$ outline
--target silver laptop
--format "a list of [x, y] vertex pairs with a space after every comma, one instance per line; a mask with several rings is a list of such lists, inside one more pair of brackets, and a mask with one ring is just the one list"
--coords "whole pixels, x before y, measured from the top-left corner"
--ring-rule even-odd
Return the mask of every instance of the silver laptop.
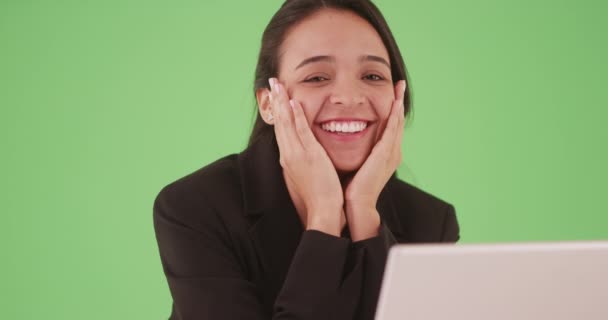
[[388, 258], [376, 314], [376, 320], [460, 320], [544, 319], [559, 320], [608, 320], [608, 241], [576, 242], [474, 245], [399, 245], [392, 247]]

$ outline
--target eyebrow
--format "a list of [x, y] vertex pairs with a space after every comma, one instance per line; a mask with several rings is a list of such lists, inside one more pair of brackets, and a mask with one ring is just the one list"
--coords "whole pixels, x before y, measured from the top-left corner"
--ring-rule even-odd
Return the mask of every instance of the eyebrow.
[[370, 55], [365, 55], [367, 56], [362, 56], [360, 59], [361, 62], [366, 61], [378, 62], [383, 64], [387, 66], [390, 70], [391, 68], [391, 67], [389, 63], [383, 58], [378, 56]]
[[[303, 60], [294, 70], [296, 70], [308, 64], [320, 62], [324, 62], [335, 63], [335, 58], [331, 56], [322, 55], [320, 56], [314, 56]], [[367, 61], [376, 62], [386, 65], [391, 70], [390, 64], [383, 58], [378, 56], [370, 55], [365, 55], [360, 57], [359, 62], [363, 62]]]
[[327, 55], [323, 56], [314, 56], [306, 59], [301, 62], [294, 70], [296, 70], [304, 66], [305, 65], [318, 62], [328, 62], [333, 63], [335, 62], [335, 58], [330, 56], [325, 56]]

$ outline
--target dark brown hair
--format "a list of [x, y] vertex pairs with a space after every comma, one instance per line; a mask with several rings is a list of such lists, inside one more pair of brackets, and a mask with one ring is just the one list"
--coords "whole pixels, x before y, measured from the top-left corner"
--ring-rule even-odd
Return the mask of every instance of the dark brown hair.
[[[391, 72], [394, 83], [400, 80], [405, 80], [407, 85], [404, 97], [404, 112], [406, 117], [409, 113], [411, 107], [410, 86], [402, 56], [393, 36], [383, 16], [375, 5], [370, 0], [287, 0], [273, 16], [263, 33], [258, 61], [255, 73], [254, 88], [254, 96], [258, 89], [269, 88], [268, 79], [277, 76], [279, 72], [279, 49], [284, 40], [285, 35], [292, 26], [316, 12], [325, 8], [331, 8], [351, 11], [364, 19], [373, 26], [380, 36], [388, 52], [391, 66]], [[275, 134], [272, 127], [264, 122], [256, 108], [256, 118], [252, 132], [249, 139], [249, 145], [262, 136]]]

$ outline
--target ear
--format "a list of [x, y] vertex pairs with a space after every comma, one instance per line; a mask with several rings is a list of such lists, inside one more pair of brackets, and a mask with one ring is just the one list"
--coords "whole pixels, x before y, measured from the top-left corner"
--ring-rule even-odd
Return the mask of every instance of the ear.
[[265, 88], [261, 88], [256, 91], [256, 98], [259, 112], [261, 117], [267, 124], [272, 125], [274, 124], [274, 119], [272, 113], [270, 97], [270, 93], [269, 89]]

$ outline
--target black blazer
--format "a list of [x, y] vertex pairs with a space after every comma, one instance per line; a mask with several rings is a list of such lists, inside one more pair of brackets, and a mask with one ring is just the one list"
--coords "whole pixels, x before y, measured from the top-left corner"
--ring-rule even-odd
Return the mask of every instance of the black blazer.
[[346, 230], [340, 238], [317, 231], [304, 231], [287, 189], [280, 169], [278, 148], [274, 137], [266, 137], [253, 144], [240, 154], [230, 155], [168, 185], [159, 193], [154, 203], [153, 219], [161, 260], [173, 300], [171, 319], [192, 320], [197, 319], [333, 319], [373, 319], [389, 247], [396, 243], [433, 242], [453, 242], [459, 240], [459, 229], [453, 206], [394, 177], [388, 181], [379, 198], [377, 206], [382, 223], [378, 237], [352, 243]]

